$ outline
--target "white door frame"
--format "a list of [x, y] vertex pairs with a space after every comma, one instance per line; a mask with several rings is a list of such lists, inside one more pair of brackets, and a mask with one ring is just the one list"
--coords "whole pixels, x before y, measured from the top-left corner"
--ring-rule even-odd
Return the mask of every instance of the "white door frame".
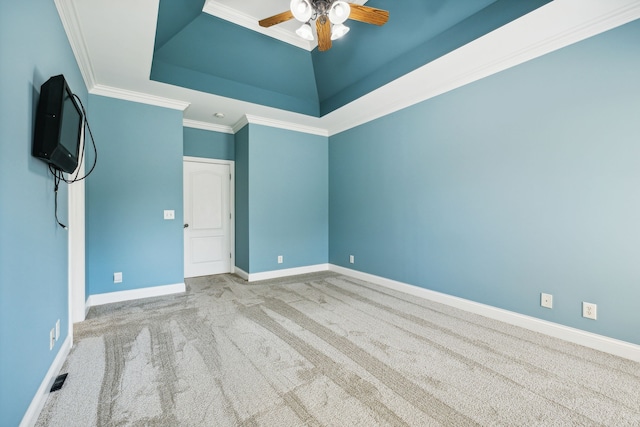
[[[68, 302], [68, 333], [72, 344], [73, 342], [73, 324], [84, 321], [87, 313], [86, 294], [86, 204], [85, 181], [84, 179], [68, 185]], [[86, 166], [84, 160], [71, 175], [66, 177], [85, 177]], [[85, 149], [85, 127], [83, 126], [81, 133], [81, 149], [83, 153]]]
[[[69, 199], [68, 220], [69, 227], [68, 231], [69, 249], [69, 314], [70, 336], [72, 336], [73, 329], [72, 324], [84, 321], [86, 316], [86, 297], [85, 293], [86, 281], [85, 276], [86, 268], [85, 264], [86, 260], [86, 255], [85, 240], [86, 236], [85, 221], [85, 181], [82, 180], [68, 186], [69, 190], [68, 195]], [[80, 166], [79, 176], [84, 176], [84, 164]]]
[[[231, 258], [230, 263], [230, 272], [232, 275], [235, 271], [235, 162], [230, 160], [224, 160], [187, 156], [183, 156], [183, 162], [204, 163], [213, 164], [228, 165], [231, 176], [230, 182], [229, 201], [229, 207], [231, 215], [229, 226], [229, 233]], [[183, 202], [184, 200], [184, 194], [183, 196]]]

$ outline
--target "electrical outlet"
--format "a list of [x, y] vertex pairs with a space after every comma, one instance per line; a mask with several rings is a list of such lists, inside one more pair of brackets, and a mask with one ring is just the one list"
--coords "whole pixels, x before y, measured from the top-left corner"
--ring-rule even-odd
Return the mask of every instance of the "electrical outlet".
[[123, 277], [122, 272], [115, 272], [113, 276], [113, 279], [114, 283], [122, 283], [123, 279]]
[[597, 304], [583, 302], [582, 308], [583, 312], [583, 317], [595, 320], [597, 320]]
[[52, 350], [55, 344], [55, 328], [52, 328], [50, 331], [49, 339], [50, 349], [51, 350]]
[[278, 264], [282, 264], [283, 262], [283, 256], [281, 255], [280, 254], [277, 258], [277, 260]]
[[353, 264], [355, 263], [355, 259], [354, 255], [350, 255], [349, 258], [349, 263]]
[[553, 308], [553, 297], [551, 294], [541, 293], [541, 306], [549, 309]]
[[60, 320], [59, 318], [56, 322], [55, 327], [55, 340], [58, 341], [60, 337]]

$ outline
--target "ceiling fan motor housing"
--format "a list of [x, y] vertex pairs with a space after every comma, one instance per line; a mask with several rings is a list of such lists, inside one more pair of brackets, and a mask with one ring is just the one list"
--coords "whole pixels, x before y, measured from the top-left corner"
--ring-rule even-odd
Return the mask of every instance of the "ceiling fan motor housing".
[[292, 0], [290, 4], [290, 8], [296, 20], [304, 23], [322, 16], [329, 16], [330, 21], [335, 24], [342, 24], [349, 16], [350, 7], [346, 1], [338, 0]]

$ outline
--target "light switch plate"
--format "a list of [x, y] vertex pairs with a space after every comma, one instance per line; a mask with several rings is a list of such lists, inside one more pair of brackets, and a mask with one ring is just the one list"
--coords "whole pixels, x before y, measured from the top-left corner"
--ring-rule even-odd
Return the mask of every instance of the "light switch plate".
[[173, 210], [164, 210], [164, 219], [167, 220], [171, 220], [175, 219], [175, 211]]

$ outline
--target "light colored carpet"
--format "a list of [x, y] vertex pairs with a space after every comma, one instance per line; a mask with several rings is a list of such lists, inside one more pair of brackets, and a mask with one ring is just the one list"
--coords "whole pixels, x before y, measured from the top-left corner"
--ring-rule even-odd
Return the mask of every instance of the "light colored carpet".
[[333, 273], [321, 273], [249, 284], [234, 276], [224, 275], [187, 280], [187, 293], [91, 308], [88, 320], [76, 326], [74, 346], [61, 372], [70, 373], [62, 390], [51, 394], [39, 419], [38, 426], [469, 426], [640, 425], [640, 364]]

